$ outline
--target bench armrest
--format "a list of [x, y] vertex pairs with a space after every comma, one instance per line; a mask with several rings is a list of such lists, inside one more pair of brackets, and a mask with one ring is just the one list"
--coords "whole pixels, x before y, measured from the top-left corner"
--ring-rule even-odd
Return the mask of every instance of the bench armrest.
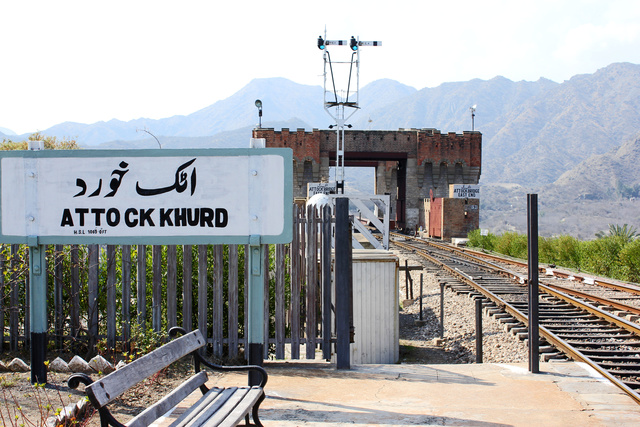
[[82, 383], [86, 386], [92, 384], [93, 381], [89, 375], [82, 373], [73, 373], [67, 380], [67, 382], [68, 386], [72, 389], [77, 389], [80, 383]]
[[[256, 365], [225, 366], [212, 363], [203, 358], [198, 350], [194, 350], [192, 353], [194, 359], [195, 371], [199, 372], [200, 363], [213, 370], [224, 371], [243, 371], [256, 372], [260, 374], [261, 379], [259, 387], [264, 388], [268, 380], [268, 375], [266, 371], [263, 367]], [[182, 327], [172, 327], [169, 331], [169, 337], [173, 338], [179, 334], [182, 335], [187, 333]]]

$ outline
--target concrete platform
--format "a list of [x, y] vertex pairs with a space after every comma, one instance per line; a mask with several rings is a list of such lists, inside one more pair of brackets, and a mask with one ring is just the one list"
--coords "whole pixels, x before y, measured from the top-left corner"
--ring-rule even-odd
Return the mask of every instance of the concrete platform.
[[[640, 405], [585, 364], [570, 362], [540, 363], [540, 374], [529, 374], [526, 364], [410, 365], [359, 365], [345, 371], [338, 371], [331, 364], [298, 362], [282, 363], [268, 363], [264, 364], [269, 374], [269, 381], [266, 387], [267, 399], [261, 404], [260, 415], [265, 426], [334, 426], [353, 425], [412, 426], [419, 425], [460, 426], [640, 426]], [[245, 383], [247, 376], [232, 374], [214, 378], [210, 383], [233, 386]], [[186, 408], [188, 404], [177, 408], [157, 425], [166, 426]], [[197, 399], [198, 391], [189, 398]]]

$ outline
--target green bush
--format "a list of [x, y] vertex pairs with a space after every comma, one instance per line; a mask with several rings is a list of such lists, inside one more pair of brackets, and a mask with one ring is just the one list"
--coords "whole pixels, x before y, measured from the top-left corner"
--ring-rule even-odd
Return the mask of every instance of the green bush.
[[581, 242], [576, 238], [566, 235], [560, 236], [549, 239], [554, 249], [554, 256], [547, 261], [542, 261], [563, 266], [568, 268], [579, 269], [581, 268]]
[[512, 232], [505, 232], [497, 241], [495, 247], [495, 251], [516, 258], [527, 259], [527, 236]]
[[616, 235], [585, 242], [581, 246], [581, 256], [583, 269], [592, 273], [612, 278], [622, 279], [624, 270], [619, 255], [625, 244], [624, 240]]
[[469, 240], [468, 244], [469, 246], [488, 250], [493, 251], [495, 247], [495, 243], [497, 239], [497, 236], [489, 232], [488, 235], [484, 236], [481, 235], [481, 230], [478, 229], [471, 232], [467, 236]]
[[619, 255], [621, 263], [622, 263], [624, 272], [625, 280], [638, 283], [640, 280], [640, 239], [637, 239], [627, 244], [621, 251]]
[[[590, 241], [581, 241], [573, 237], [565, 235], [549, 238], [539, 236], [538, 245], [540, 262], [588, 272], [616, 279], [634, 282], [640, 282], [640, 239], [621, 233], [611, 232], [607, 235], [601, 233], [598, 239]], [[528, 244], [526, 234], [507, 232], [498, 236], [490, 234], [482, 237], [479, 230], [475, 230], [468, 234], [470, 247], [488, 249], [510, 256], [527, 260], [527, 248]], [[624, 230], [629, 227], [616, 227]]]

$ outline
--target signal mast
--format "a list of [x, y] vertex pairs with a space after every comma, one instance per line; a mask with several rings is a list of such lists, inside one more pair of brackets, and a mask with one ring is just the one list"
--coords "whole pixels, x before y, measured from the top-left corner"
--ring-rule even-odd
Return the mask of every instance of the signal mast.
[[[344, 124], [359, 108], [359, 54], [361, 46], [381, 46], [381, 41], [361, 41], [352, 36], [350, 40], [326, 40], [319, 36], [317, 42], [318, 48], [323, 51], [324, 67], [324, 110], [334, 119], [335, 124], [329, 126], [330, 129], [337, 127], [336, 139], [337, 143], [336, 150], [336, 192], [344, 194], [344, 127], [352, 128], [352, 124]], [[332, 63], [341, 64], [349, 64], [349, 72], [346, 93], [339, 95], [337, 91]], [[350, 62], [332, 62], [327, 46], [331, 45], [342, 46], [349, 46], [352, 52]], [[355, 64], [356, 84], [355, 93], [351, 93], [351, 83]], [[328, 65], [331, 86], [327, 89], [328, 76], [327, 67]], [[347, 115], [346, 109], [352, 109]]]

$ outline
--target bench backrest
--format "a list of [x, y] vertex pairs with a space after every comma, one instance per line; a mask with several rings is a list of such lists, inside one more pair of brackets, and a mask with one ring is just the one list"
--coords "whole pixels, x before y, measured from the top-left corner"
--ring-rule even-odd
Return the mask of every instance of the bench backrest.
[[136, 384], [168, 366], [188, 354], [204, 346], [206, 342], [200, 331], [197, 330], [178, 338], [106, 376], [94, 382], [85, 388], [87, 394], [94, 407], [100, 408], [118, 397]]

